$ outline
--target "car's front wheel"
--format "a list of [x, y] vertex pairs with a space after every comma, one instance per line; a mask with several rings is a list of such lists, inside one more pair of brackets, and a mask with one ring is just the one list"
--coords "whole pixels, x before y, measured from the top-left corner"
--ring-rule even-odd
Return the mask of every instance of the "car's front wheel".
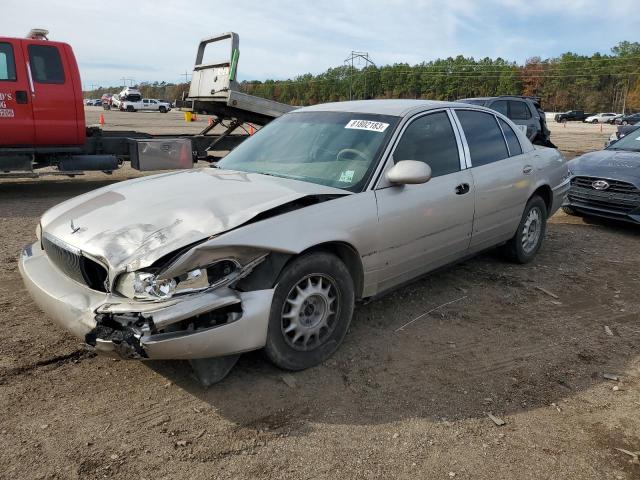
[[350, 323], [353, 312], [355, 299], [353, 280], [347, 268], [339, 258], [329, 253], [317, 252], [299, 256], [289, 264], [282, 273], [275, 290], [271, 308], [265, 352], [268, 359], [278, 367], [289, 370], [301, 370], [320, 364], [331, 356], [343, 341]]
[[527, 203], [522, 217], [515, 235], [504, 245], [504, 252], [509, 259], [515, 262], [524, 264], [530, 262], [535, 256], [542, 245], [546, 230], [547, 210], [545, 202], [541, 197], [534, 195]]
[[162, 113], [167, 113], [167, 108], [163, 106], [160, 106], [159, 108], [159, 112]]

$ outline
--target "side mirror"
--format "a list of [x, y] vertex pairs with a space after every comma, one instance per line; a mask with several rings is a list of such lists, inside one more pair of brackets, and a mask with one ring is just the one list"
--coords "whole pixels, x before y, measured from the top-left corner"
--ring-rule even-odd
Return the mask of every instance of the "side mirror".
[[406, 184], [422, 184], [428, 182], [431, 178], [432, 173], [430, 166], [423, 162], [412, 160], [402, 160], [395, 164], [387, 173], [386, 177], [389, 182], [393, 184], [403, 185]]

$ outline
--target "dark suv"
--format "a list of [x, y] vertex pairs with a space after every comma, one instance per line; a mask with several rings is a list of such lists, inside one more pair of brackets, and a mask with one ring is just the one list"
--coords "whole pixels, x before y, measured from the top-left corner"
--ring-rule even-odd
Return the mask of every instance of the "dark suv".
[[615, 124], [624, 125], [634, 125], [638, 123], [640, 123], [640, 113], [637, 113], [633, 114], [625, 115], [615, 119], [614, 122]]
[[499, 96], [497, 97], [484, 97], [459, 99], [458, 102], [468, 103], [487, 107], [499, 112], [506, 116], [510, 119], [524, 131], [533, 144], [556, 148], [550, 140], [550, 132], [546, 123], [545, 112], [541, 109], [540, 99], [536, 97], [514, 96]]

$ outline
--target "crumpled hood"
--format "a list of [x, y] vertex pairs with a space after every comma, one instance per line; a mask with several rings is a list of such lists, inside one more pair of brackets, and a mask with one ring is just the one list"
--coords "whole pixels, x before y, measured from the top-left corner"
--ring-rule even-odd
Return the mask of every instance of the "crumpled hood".
[[640, 152], [620, 151], [608, 149], [585, 154], [570, 161], [568, 166], [574, 176], [587, 176], [612, 179], [633, 183], [640, 188]]
[[148, 266], [159, 258], [180, 248], [237, 227], [268, 210], [309, 195], [347, 195], [348, 191], [305, 182], [257, 174], [207, 168], [144, 177], [107, 186], [68, 200], [48, 210], [41, 219], [42, 231], [107, 263], [113, 272], [126, 268], [130, 270]]

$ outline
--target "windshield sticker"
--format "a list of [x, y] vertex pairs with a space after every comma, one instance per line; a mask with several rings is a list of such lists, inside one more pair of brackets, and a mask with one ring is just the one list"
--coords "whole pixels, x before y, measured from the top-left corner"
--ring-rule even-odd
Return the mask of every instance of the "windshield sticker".
[[342, 171], [340, 175], [339, 182], [346, 183], [351, 183], [353, 179], [355, 171], [351, 170], [346, 170], [348, 171]]
[[379, 122], [364, 120], [359, 120], [352, 120], [344, 127], [347, 129], [354, 129], [372, 131], [381, 133], [385, 131], [389, 125], [388, 123]]

